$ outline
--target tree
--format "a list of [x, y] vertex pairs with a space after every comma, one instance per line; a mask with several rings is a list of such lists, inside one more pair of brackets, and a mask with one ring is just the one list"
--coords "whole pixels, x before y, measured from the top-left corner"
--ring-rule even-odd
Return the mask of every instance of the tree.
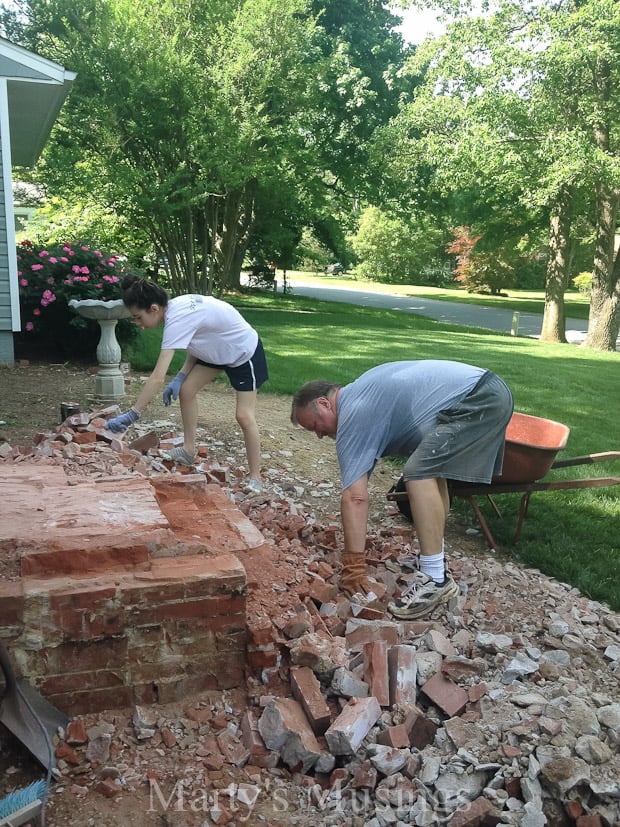
[[410, 216], [408, 221], [383, 211], [376, 207], [368, 207], [361, 214], [358, 230], [350, 239], [352, 248], [361, 262], [356, 269], [357, 274], [363, 278], [391, 283], [419, 283], [422, 266], [437, 245], [439, 232]]
[[259, 225], [266, 236], [276, 237], [279, 225], [289, 228], [278, 243], [289, 259], [304, 222], [319, 225], [343, 205], [337, 199], [349, 198], [348, 210], [365, 179], [364, 144], [377, 123], [395, 111], [399, 93], [393, 82], [402, 61], [402, 40], [391, 31], [397, 20], [376, 0], [312, 3], [302, 0], [232, 0], [165, 0], [157, 4], [141, 0], [21, 0], [27, 22], [5, 17], [5, 30], [23, 44], [73, 68], [79, 76], [36, 175], [43, 178], [52, 194], [96, 201], [147, 232], [152, 244], [151, 260], [166, 260], [173, 292], [222, 290], [237, 283], [245, 252]]
[[316, 51], [313, 45], [314, 25], [303, 0], [256, 0], [196, 3], [186, 0], [153, 4], [147, 0], [84, 0], [80, 2], [30, 0], [23, 38], [32, 48], [72, 67], [78, 74], [76, 85], [39, 171], [51, 189], [69, 198], [79, 192], [102, 200], [149, 233], [156, 256], [167, 259], [173, 292], [224, 289], [244, 248], [254, 217], [254, 198], [273, 181], [292, 180], [294, 171], [308, 162], [302, 115], [316, 94]]
[[[547, 219], [549, 252], [543, 337], [549, 340], [564, 341], [563, 294], [568, 285], [575, 221], [582, 215], [595, 214], [596, 247], [588, 347], [614, 349], [619, 325], [618, 284], [614, 279], [613, 236], [617, 217], [620, 164], [618, 137], [620, 90], [620, 7], [612, 0], [580, 0], [524, 6], [511, 0], [501, 0], [493, 15], [455, 20], [444, 37], [424, 44], [411, 63], [412, 76], [424, 75], [424, 82], [398, 119], [402, 150], [396, 147], [394, 162], [401, 171], [424, 164], [432, 166], [434, 187], [447, 193], [474, 187], [508, 223], [526, 218], [521, 238], [530, 236], [526, 226]], [[471, 222], [477, 233], [487, 228]]]

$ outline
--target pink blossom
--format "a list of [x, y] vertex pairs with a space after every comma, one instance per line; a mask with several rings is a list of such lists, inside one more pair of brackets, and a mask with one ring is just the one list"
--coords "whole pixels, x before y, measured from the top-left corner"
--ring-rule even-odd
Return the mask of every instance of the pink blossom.
[[89, 274], [90, 272], [89, 268], [87, 266], [83, 266], [80, 268], [80, 272], [84, 274]]
[[73, 250], [69, 250], [68, 253], [69, 256], [71, 257], [75, 255], [75, 252]]
[[71, 246], [72, 245], [66, 244], [64, 245], [63, 246], [63, 251], [67, 252], [71, 250]]
[[46, 281], [48, 284], [52, 285], [56, 282], [55, 281], [53, 277], [49, 277]]
[[19, 284], [23, 287], [27, 287], [28, 285], [28, 280], [24, 278], [21, 278]]
[[54, 264], [58, 261], [56, 257], [52, 256], [49, 259], [50, 263]]
[[100, 251], [96, 250], [95, 249], [94, 254], [97, 256], [101, 258], [103, 255]]
[[33, 323], [29, 321], [29, 322], [26, 323], [26, 331], [32, 331], [34, 327]]
[[42, 258], [49, 256], [49, 252], [47, 250], [43, 250], [39, 252], [39, 257], [43, 257]]
[[71, 269], [72, 269], [72, 271], [76, 273], [80, 273], [81, 271], [81, 269], [79, 265], [73, 265]]
[[61, 262], [66, 263], [68, 262], [68, 258], [63, 256], [60, 260]]
[[103, 288], [103, 284], [101, 283], [99, 283], [94, 286], [98, 289], [102, 289]]
[[42, 303], [42, 305], [44, 300], [47, 304], [51, 303], [56, 300], [56, 296], [53, 292], [49, 290], [44, 290], [46, 291], [43, 291], [41, 303]]
[[33, 311], [33, 315], [38, 316], [42, 315], [41, 314], [41, 310], [38, 308], [34, 308]]
[[81, 247], [82, 251], [87, 251], [89, 250], [88, 246], [83, 246]]
[[73, 284], [73, 280], [69, 277], [64, 280], [65, 285], [66, 284], [71, 285]]
[[44, 265], [40, 264], [35, 264], [31, 265], [31, 271], [37, 271], [41, 269], [43, 269]]

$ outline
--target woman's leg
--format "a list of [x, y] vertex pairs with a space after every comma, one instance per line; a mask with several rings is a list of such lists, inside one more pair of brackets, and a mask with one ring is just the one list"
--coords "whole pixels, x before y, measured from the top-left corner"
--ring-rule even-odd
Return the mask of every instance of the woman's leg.
[[184, 448], [191, 457], [196, 453], [196, 435], [198, 415], [197, 393], [217, 376], [222, 370], [196, 364], [192, 369], [180, 388], [179, 398], [184, 434]]
[[251, 479], [260, 480], [260, 435], [255, 415], [257, 391], [236, 391], [236, 419], [243, 432], [244, 439], [249, 469], [249, 475]]

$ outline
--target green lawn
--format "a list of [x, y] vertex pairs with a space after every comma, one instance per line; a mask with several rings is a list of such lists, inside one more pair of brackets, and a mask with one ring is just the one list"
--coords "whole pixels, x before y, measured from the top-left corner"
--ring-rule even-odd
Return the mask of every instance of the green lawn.
[[[473, 328], [446, 325], [416, 315], [308, 299], [290, 294], [254, 293], [228, 297], [259, 332], [265, 345], [271, 378], [260, 392], [289, 395], [295, 392], [306, 380], [322, 377], [345, 384], [373, 365], [403, 359], [444, 358], [473, 363], [493, 370], [504, 378], [513, 389], [516, 410], [561, 421], [572, 429], [563, 458], [620, 448], [616, 415], [620, 407], [620, 354], [594, 352], [572, 345], [554, 345]], [[585, 594], [620, 608], [620, 487], [534, 493], [519, 544], [511, 544], [520, 494], [502, 495], [496, 499], [506, 518], [499, 520], [488, 507], [484, 511], [492, 531], [504, 550], [514, 558], [577, 587]], [[150, 371], [159, 353], [161, 330], [142, 332], [129, 357], [135, 370]], [[620, 476], [620, 462], [552, 471], [553, 478], [571, 479], [590, 476]], [[171, 372], [179, 370], [184, 354], [175, 356]], [[469, 517], [469, 508], [462, 503], [463, 513]]]

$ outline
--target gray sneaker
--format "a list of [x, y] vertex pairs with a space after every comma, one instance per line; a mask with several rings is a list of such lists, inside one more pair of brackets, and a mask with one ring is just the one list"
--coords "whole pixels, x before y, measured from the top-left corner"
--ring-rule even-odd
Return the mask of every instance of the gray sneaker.
[[162, 452], [163, 457], [178, 464], [190, 467], [194, 465], [198, 453], [191, 454], [185, 450], [181, 445], [166, 452]]
[[256, 495], [261, 494], [263, 490], [263, 486], [261, 481], [252, 477], [245, 485], [243, 489], [244, 493], [251, 495]]
[[459, 587], [450, 575], [446, 572], [443, 584], [438, 584], [430, 577], [418, 571], [410, 584], [400, 597], [388, 604], [388, 610], [395, 616], [402, 619], [415, 619], [429, 613], [437, 606], [458, 595]]

